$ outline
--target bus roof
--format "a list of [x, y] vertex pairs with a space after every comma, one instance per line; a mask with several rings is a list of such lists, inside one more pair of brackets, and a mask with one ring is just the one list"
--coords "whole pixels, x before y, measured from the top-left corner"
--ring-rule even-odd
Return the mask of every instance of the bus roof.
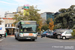
[[19, 21], [22, 22], [37, 22], [35, 21]]
[[20, 21], [17, 23], [16, 24], [17, 27], [20, 23], [21, 22], [25, 22], [23, 23], [27, 22], [31, 22], [36, 23], [36, 21]]

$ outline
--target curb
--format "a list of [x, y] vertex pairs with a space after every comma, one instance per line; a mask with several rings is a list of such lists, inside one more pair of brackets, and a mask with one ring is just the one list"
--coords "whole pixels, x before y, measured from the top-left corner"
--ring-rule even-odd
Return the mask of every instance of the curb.
[[13, 37], [15, 35], [9, 35], [6, 37]]

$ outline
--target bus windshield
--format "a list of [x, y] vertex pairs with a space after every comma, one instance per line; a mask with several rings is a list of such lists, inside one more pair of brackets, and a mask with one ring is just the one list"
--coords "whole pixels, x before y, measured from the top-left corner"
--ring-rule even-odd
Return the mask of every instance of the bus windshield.
[[22, 24], [21, 32], [36, 32], [36, 25], [28, 24], [24, 24], [23, 26]]

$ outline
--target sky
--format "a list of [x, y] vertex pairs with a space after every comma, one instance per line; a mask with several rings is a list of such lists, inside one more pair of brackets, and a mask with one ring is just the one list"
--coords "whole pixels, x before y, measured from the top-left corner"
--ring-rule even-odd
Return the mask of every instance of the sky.
[[75, 0], [0, 0], [0, 17], [4, 17], [6, 11], [7, 12], [16, 12], [18, 7], [18, 6], [22, 6], [26, 4], [29, 4], [31, 7], [32, 5], [37, 6], [38, 9], [40, 10], [39, 13], [48, 12], [58, 12], [59, 10], [59, 9], [64, 8], [68, 8], [72, 5], [75, 5]]

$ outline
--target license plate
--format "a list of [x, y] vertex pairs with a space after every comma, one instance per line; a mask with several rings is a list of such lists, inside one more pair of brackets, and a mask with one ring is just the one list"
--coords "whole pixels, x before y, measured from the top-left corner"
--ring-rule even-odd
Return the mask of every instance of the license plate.
[[28, 39], [32, 39], [30, 38], [25, 38]]
[[29, 36], [33, 36], [33, 33], [29, 33]]

